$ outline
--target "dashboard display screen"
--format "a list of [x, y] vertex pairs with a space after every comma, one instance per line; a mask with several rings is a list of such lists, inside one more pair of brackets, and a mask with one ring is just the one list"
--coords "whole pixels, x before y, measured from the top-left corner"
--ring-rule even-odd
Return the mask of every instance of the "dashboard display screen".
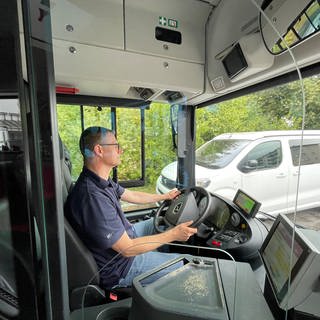
[[247, 216], [253, 218], [256, 214], [260, 208], [261, 204], [248, 195], [242, 191], [238, 190], [233, 200], [234, 203], [240, 208], [242, 213], [243, 213]]
[[213, 197], [212, 200], [212, 208], [210, 216], [208, 217], [206, 221], [211, 225], [209, 226], [215, 225], [218, 229], [222, 229], [230, 219], [230, 210], [226, 203], [220, 199], [218, 198]]

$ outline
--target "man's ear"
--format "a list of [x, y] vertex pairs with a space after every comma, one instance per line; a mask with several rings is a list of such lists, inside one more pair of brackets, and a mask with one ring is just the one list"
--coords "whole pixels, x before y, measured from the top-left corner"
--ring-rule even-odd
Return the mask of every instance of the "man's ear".
[[97, 157], [102, 157], [103, 153], [102, 147], [98, 144], [94, 146], [93, 151], [94, 155], [99, 156]]

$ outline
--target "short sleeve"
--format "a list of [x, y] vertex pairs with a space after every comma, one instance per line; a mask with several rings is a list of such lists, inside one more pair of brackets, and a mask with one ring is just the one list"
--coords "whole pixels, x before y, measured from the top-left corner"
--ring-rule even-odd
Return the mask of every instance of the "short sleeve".
[[117, 183], [112, 180], [110, 180], [113, 186], [114, 190], [115, 190], [118, 197], [118, 199], [120, 199], [125, 190], [125, 188], [124, 188]]
[[125, 231], [125, 228], [121, 219], [114, 205], [110, 199], [97, 193], [89, 194], [87, 201], [83, 205], [87, 207], [82, 209], [88, 214], [83, 218], [83, 227], [86, 232], [86, 239], [90, 244], [91, 247], [102, 248], [106, 249], [111, 248], [114, 243], [118, 241]]

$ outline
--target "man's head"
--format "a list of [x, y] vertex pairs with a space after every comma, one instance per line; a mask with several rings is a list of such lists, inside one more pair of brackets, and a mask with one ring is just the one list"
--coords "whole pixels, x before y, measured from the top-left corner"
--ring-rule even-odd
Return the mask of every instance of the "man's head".
[[114, 135], [113, 131], [103, 127], [95, 126], [93, 127], [89, 127], [85, 129], [82, 133], [80, 137], [79, 144], [80, 150], [84, 158], [90, 158], [94, 156], [94, 147], [99, 144], [104, 143], [106, 143], [107, 138], [110, 134]]
[[122, 150], [119, 145], [113, 131], [109, 129], [102, 127], [95, 126], [97, 127], [90, 127], [84, 130], [81, 135], [79, 142], [79, 146], [85, 162], [87, 163], [93, 160], [98, 160], [106, 165], [111, 167], [116, 166], [120, 163], [120, 154]]

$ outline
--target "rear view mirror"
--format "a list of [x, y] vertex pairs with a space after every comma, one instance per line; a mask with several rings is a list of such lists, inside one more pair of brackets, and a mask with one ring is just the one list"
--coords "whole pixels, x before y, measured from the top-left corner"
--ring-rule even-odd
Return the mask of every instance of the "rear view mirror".
[[[318, 31], [319, 31], [320, 9], [318, 1], [302, 0], [297, 1], [287, 0], [272, 0], [274, 1], [269, 1], [267, 6], [262, 6], [264, 13], [272, 23], [271, 26], [264, 15], [260, 13], [260, 24], [262, 37], [268, 51], [273, 54], [278, 54], [286, 50], [287, 46], [290, 47], [298, 43]], [[283, 37], [284, 41], [279, 37]], [[277, 33], [274, 28], [278, 31]]]

